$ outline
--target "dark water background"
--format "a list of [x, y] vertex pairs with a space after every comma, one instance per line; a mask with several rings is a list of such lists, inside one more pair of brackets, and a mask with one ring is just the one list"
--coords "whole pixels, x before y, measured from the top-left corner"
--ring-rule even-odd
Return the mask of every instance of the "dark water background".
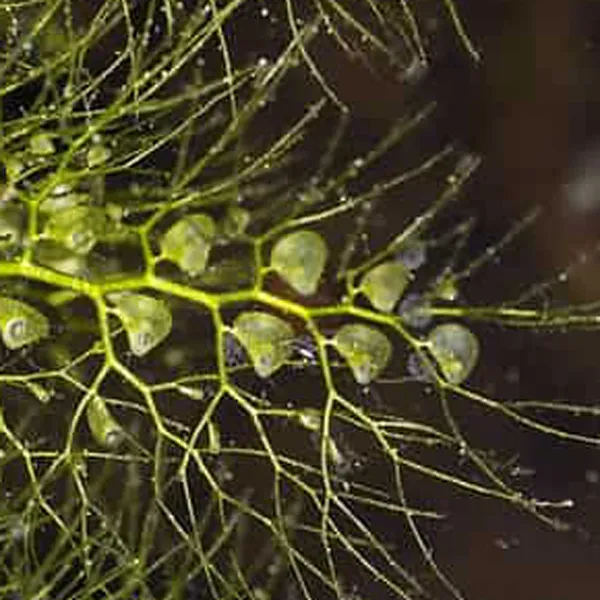
[[[348, 155], [359, 155], [404, 112], [434, 98], [438, 101], [438, 111], [415, 143], [399, 149], [392, 159], [409, 163], [414, 153], [424, 154], [449, 142], [482, 155], [485, 161], [451, 218], [477, 217], [477, 226], [469, 241], [469, 256], [475, 256], [497, 241], [535, 204], [545, 208], [538, 222], [501, 253], [501, 260], [467, 283], [463, 292], [466, 302], [480, 304], [502, 301], [512, 292], [564, 269], [585, 251], [589, 263], [555, 288], [553, 294], [566, 304], [600, 299], [600, 262], [594, 257], [600, 231], [600, 42], [600, 3], [590, 0], [462, 0], [456, 3], [471, 35], [482, 52], [482, 64], [474, 64], [447, 25], [432, 33], [432, 68], [421, 83], [411, 87], [384, 67], [376, 74], [349, 59], [326, 40], [318, 40], [314, 55], [328, 81], [353, 112], [351, 142], [346, 149]], [[574, 526], [570, 532], [556, 533], [510, 506], [451, 494], [438, 500], [453, 516], [451, 524], [434, 533], [435, 556], [468, 598], [475, 600], [592, 600], [599, 597], [600, 542], [600, 455], [588, 447], [558, 443], [555, 439], [498, 424], [457, 403], [456, 410], [473, 438], [492, 448], [514, 448], [519, 454], [519, 463], [532, 469], [531, 488], [533, 495], [550, 499], [573, 498], [576, 506], [562, 516]], [[561, 399], [597, 404], [600, 393], [597, 332], [511, 332], [498, 328], [473, 325], [482, 338], [482, 365], [474, 375], [473, 386], [495, 397]], [[259, 55], [278, 40], [263, 25], [251, 17], [240, 19], [233, 45], [241, 55]], [[429, 188], [415, 188], [413, 201], [385, 211], [385, 223], [394, 230], [431, 198]], [[312, 89], [306, 73], [292, 76], [281, 95], [302, 106]], [[286, 121], [293, 108], [275, 102], [278, 108], [256, 126], [266, 128]], [[575, 425], [590, 434], [600, 434], [599, 424], [580, 420]], [[394, 529], [394, 522], [376, 523], [377, 527]]]
[[[380, 81], [325, 48], [319, 58], [337, 91], [359, 118], [358, 144], [383, 124], [390, 123], [414, 97], [440, 100], [432, 137], [438, 142], [450, 138], [483, 155], [484, 163], [468, 192], [464, 210], [477, 215], [478, 226], [468, 245], [472, 253], [484, 251], [532, 207], [538, 205], [544, 209], [540, 220], [503, 253], [502, 259], [466, 290], [469, 302], [497, 302], [517, 282], [533, 282], [558, 273], [585, 253], [588, 263], [553, 292], [565, 303], [590, 302], [600, 297], [599, 265], [596, 256], [600, 228], [600, 69], [600, 4], [589, 1], [553, 0], [485, 1], [456, 3], [484, 58], [481, 65], [474, 65], [449, 32], [442, 30], [436, 40], [434, 67], [416, 92], [407, 90], [401, 82]], [[564, 517], [575, 525], [570, 533], [554, 533], [529, 518], [485, 502], [451, 501], [454, 526], [436, 539], [436, 554], [468, 597], [484, 600], [544, 600], [591, 599], [599, 597], [597, 573], [600, 566], [600, 495], [598, 479], [600, 456], [597, 451], [572, 444], [562, 444], [541, 435], [526, 435], [518, 444], [521, 461], [536, 471], [533, 488], [539, 497], [573, 498], [577, 506]], [[509, 397], [564, 398], [597, 404], [600, 393], [597, 346], [599, 333], [591, 331], [562, 334], [527, 333], [507, 336], [493, 332], [482, 338], [486, 365], [477, 375], [477, 384], [491, 391], [503, 390]], [[487, 439], [491, 446], [511, 447], [519, 433], [491, 426]], [[519, 381], [505, 382], [511, 368], [520, 374]], [[597, 424], [589, 423], [589, 432], [600, 432]]]
[[[600, 167], [597, 152], [600, 132], [599, 93], [600, 7], [597, 2], [558, 0], [460, 2], [464, 18], [483, 50], [484, 61], [480, 68], [471, 69], [454, 49], [439, 62], [435, 87], [445, 103], [445, 125], [471, 148], [481, 151], [486, 161], [469, 196], [480, 219], [480, 234], [472, 242], [485, 246], [487, 239], [496, 237], [517, 216], [535, 204], [545, 208], [542, 217], [483, 284], [491, 294], [510, 286], [513, 279], [534, 281], [575, 261], [582, 251], [593, 257], [600, 231], [600, 189], [594, 179]], [[576, 502], [577, 521], [588, 533], [553, 534], [519, 516], [486, 511], [485, 503], [457, 506], [458, 523], [443, 551], [468, 596], [481, 599], [564, 600], [571, 598], [593, 599], [598, 597], [597, 570], [600, 566], [600, 497], [596, 475], [600, 464], [598, 452], [572, 445], [562, 447], [542, 436], [529, 436], [521, 457], [537, 471], [534, 487], [539, 495], [572, 497]], [[537, 339], [483, 348], [493, 355], [486, 365], [516, 365], [523, 376], [514, 393], [532, 397], [585, 399], [596, 405], [600, 390], [597, 363], [597, 333], [591, 331], [574, 335], [537, 335]], [[593, 301], [600, 291], [598, 261], [592, 263], [556, 290], [563, 301], [573, 303]], [[499, 437], [498, 442], [510, 446], [512, 439]], [[495, 373], [491, 367], [490, 381], [500, 375], [502, 367]]]

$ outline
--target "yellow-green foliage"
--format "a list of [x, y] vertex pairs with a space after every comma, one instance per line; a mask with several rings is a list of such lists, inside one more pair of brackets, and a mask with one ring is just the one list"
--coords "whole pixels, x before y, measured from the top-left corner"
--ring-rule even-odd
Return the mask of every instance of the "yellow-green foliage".
[[[453, 237], [438, 229], [437, 217], [451, 213], [480, 160], [447, 147], [421, 150], [417, 134], [426, 128], [434, 106], [402, 110], [373, 146], [356, 143], [353, 111], [319, 66], [323, 43], [399, 73], [427, 62], [424, 22], [435, 17], [456, 34], [466, 56], [479, 59], [451, 0], [432, 2], [434, 16], [417, 2], [212, 0], [205, 3], [169, 0], [82, 2], [49, 0], [0, 5], [0, 97], [2, 114], [0, 156], [4, 169], [0, 211], [0, 325], [3, 343], [0, 374], [0, 597], [76, 599], [102, 598], [311, 599], [463, 597], [444, 561], [437, 558], [425, 534], [447, 518], [443, 494], [498, 502], [558, 528], [561, 503], [538, 497], [506, 476], [501, 466], [514, 455], [470, 439], [453, 413], [455, 401], [486, 416], [561, 441], [597, 447], [599, 438], [551, 423], [562, 405], [548, 401], [536, 412], [512, 398], [495, 398], [482, 382], [485, 364], [496, 360], [479, 322], [503, 323], [516, 331], [586, 322], [584, 313], [499, 301], [494, 307], [471, 305], [464, 288], [485, 260], [475, 257], [463, 270], [444, 260], [422, 278], [396, 256], [416, 239], [435, 248]], [[412, 208], [410, 184], [422, 182], [428, 201]], [[457, 285], [452, 299], [436, 293], [441, 274]], [[415, 152], [397, 152], [405, 144], [414, 144]]]

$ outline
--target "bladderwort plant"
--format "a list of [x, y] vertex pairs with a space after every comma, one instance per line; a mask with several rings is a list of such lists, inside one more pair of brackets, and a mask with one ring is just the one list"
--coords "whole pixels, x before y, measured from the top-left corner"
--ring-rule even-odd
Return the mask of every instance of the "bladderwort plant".
[[[468, 245], [475, 219], [456, 210], [481, 159], [444, 143], [435, 149], [417, 140], [435, 114], [435, 106], [410, 107], [378, 140], [358, 140], [353, 115], [320, 67], [319, 43], [364, 63], [404, 71], [408, 84], [428, 62], [427, 19], [454, 33], [469, 60], [480, 60], [451, 0], [430, 3], [324, 0], [171, 2], [82, 1], [2, 2], [0, 13], [2, 39], [0, 69], [2, 189], [0, 211], [0, 326], [2, 341], [0, 376], [0, 595], [5, 598], [88, 599], [92, 598], [251, 599], [468, 598], [468, 581], [459, 581], [436, 552], [436, 535], [452, 520], [451, 503], [493, 503], [556, 529], [567, 529], [571, 499], [540, 497], [531, 482], [513, 478], [508, 467], [518, 464], [518, 440], [531, 435], [594, 449], [600, 440], [584, 427], [581, 415], [595, 418], [593, 406], [496, 395], [479, 375], [494, 358], [489, 328], [525, 335], [592, 324], [592, 308], [554, 308], [545, 301], [554, 280], [529, 286], [518, 298], [481, 306], [469, 303], [468, 286], [532, 219], [527, 215], [481, 255], [469, 256]], [[492, 422], [511, 432], [500, 445], [485, 436]]]

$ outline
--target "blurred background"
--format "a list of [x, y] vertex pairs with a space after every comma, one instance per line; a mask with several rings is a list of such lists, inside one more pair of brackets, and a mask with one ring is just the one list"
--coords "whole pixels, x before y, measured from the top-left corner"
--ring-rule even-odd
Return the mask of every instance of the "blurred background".
[[[563, 271], [566, 266], [586, 261], [589, 266], [574, 269], [559, 291], [566, 303], [592, 302], [600, 299], [600, 281], [597, 257], [600, 227], [600, 3], [593, 0], [486, 0], [459, 2], [467, 27], [482, 50], [483, 63], [475, 69], [451, 41], [442, 51], [431, 83], [446, 104], [445, 125], [470, 148], [482, 153], [485, 161], [470, 195], [482, 225], [479, 243], [485, 247], [487, 236], [500, 237], [510, 223], [536, 204], [543, 208], [541, 219], [524, 233], [526, 241], [486, 284], [500, 290], [515, 276], [533, 280]], [[598, 596], [596, 571], [600, 565], [600, 499], [598, 479], [600, 456], [595, 451], [573, 447], [562, 453], [548, 439], [532, 436], [527, 443], [526, 458], [535, 472], [539, 493], [569, 495], [575, 500], [580, 530], [555, 535], [525, 519], [486, 513], [484, 502], [460, 516], [461, 526], [451, 533], [462, 540], [448, 540], [448, 555], [470, 598], [487, 599], [541, 600], [592, 599]], [[600, 395], [598, 372], [598, 334], [589, 330], [585, 335], [553, 336], [551, 345], [541, 339], [537, 348], [499, 346], [486, 352], [497, 353], [497, 364], [517, 364], [524, 380], [515, 393], [537, 397], [584, 399], [596, 406]]]
[[[369, 129], [396, 118], [407, 102], [407, 97], [439, 100], [435, 125], [441, 138], [456, 140], [470, 151], [482, 154], [484, 162], [466, 196], [479, 224], [468, 244], [472, 252], [483, 252], [534, 206], [543, 207], [540, 219], [519, 237], [519, 242], [470, 289], [470, 302], [494, 300], [517, 279], [524, 282], [553, 278], [552, 291], [566, 305], [600, 300], [600, 264], [598, 260], [600, 219], [600, 2], [589, 0], [457, 0], [456, 7], [483, 60], [476, 65], [446, 23], [442, 3], [425, 3], [431, 15], [427, 23], [433, 61], [416, 86], [404, 77], [383, 77], [324, 47], [319, 60], [332, 86]], [[436, 556], [448, 569], [468, 598], [480, 600], [544, 600], [593, 599], [598, 597], [597, 571], [600, 566], [600, 454], [588, 448], [556, 444], [554, 440], [530, 434], [525, 440], [520, 459], [529, 464], [537, 492], [552, 497], [571, 497], [575, 502], [573, 531], [558, 534], [510, 510], [503, 513], [483, 502], [457, 502], [453, 507], [454, 525], [436, 541]], [[534, 340], [484, 345], [486, 372], [479, 377], [491, 391], [512, 380], [512, 396], [581, 400], [597, 406], [600, 398], [598, 333], [554, 335], [533, 334]], [[514, 442], [498, 430], [488, 432], [497, 444], [509, 446]]]

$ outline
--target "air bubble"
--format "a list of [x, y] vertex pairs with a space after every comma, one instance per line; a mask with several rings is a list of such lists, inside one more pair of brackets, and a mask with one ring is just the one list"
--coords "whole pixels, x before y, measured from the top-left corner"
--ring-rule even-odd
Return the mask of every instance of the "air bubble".
[[175, 263], [183, 271], [194, 278], [204, 272], [208, 263], [212, 247], [217, 231], [215, 221], [209, 214], [198, 213], [186, 216], [174, 223], [163, 235], [160, 243], [161, 251], [161, 258]]
[[269, 377], [287, 362], [292, 351], [292, 345], [294, 336], [292, 327], [284, 320], [271, 314], [257, 311], [250, 311], [239, 314], [234, 321], [233, 333], [241, 343], [249, 355], [256, 374], [263, 379]]
[[396, 260], [400, 261], [410, 271], [417, 271], [426, 261], [427, 257], [426, 246], [424, 242], [419, 241], [408, 244], [396, 253]]
[[476, 336], [463, 325], [455, 323], [447, 323], [435, 327], [428, 335], [428, 347], [446, 380], [453, 384], [460, 384], [467, 378], [476, 366], [479, 356], [479, 342]]
[[416, 329], [421, 329], [427, 327], [431, 322], [431, 316], [429, 312], [430, 305], [422, 296], [413, 293], [407, 295], [401, 302], [397, 310], [398, 316], [408, 325]]
[[172, 326], [172, 316], [169, 306], [165, 301], [146, 295], [124, 292], [108, 294], [108, 299], [115, 304], [115, 312], [121, 321], [126, 332], [130, 350], [136, 356], [141, 357], [160, 344], [170, 333]]
[[362, 280], [359, 290], [365, 294], [373, 306], [378, 310], [384, 312], [391, 312], [403, 293], [409, 281], [410, 275], [403, 264], [398, 261], [389, 261], [378, 265], [366, 273]]
[[360, 323], [343, 325], [333, 338], [333, 345], [349, 365], [355, 380], [360, 386], [366, 386], [381, 374], [388, 364], [392, 354], [392, 346], [386, 335], [377, 328]]
[[322, 275], [324, 271], [328, 255], [328, 248], [322, 236], [311, 230], [298, 230], [279, 239], [275, 244], [271, 253], [271, 268], [298, 293], [304, 296], [309, 296], [316, 293]]

